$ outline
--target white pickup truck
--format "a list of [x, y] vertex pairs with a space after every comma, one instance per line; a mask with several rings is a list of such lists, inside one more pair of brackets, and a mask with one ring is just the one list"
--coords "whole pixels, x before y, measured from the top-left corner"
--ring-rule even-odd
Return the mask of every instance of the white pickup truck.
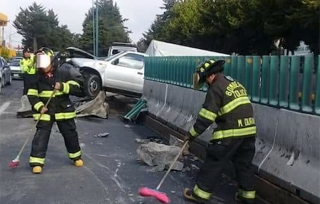
[[118, 53], [107, 58], [103, 60], [97, 58], [89, 53], [77, 48], [69, 47], [67, 49], [71, 55], [70, 58], [70, 62], [77, 67], [80, 71], [85, 77], [84, 88], [85, 94], [93, 98], [97, 96], [101, 89], [110, 92], [117, 93], [128, 96], [140, 96], [142, 95], [144, 79], [144, 58], [149, 55], [133, 51], [127, 51]]

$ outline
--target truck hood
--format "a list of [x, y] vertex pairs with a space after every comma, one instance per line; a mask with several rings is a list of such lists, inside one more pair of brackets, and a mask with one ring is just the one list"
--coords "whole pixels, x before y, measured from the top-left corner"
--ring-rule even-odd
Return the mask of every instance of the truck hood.
[[73, 64], [78, 67], [90, 67], [92, 68], [96, 66], [97, 62], [97, 60], [92, 59], [76, 58], [72, 58], [70, 59]]

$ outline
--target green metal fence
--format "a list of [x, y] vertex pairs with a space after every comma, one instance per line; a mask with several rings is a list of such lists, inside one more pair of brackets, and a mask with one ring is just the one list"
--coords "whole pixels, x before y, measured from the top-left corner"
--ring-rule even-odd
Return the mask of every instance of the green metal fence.
[[[147, 57], [145, 61], [145, 79], [165, 83], [171, 84], [187, 88], [193, 88], [192, 81], [192, 76], [197, 65], [207, 59], [222, 59], [226, 60], [225, 69], [224, 73], [238, 80], [246, 87], [252, 102], [258, 103], [270, 106], [289, 109], [295, 111], [320, 115], [320, 55], [316, 57], [310, 55], [305, 56], [242, 56], [220, 57], [210, 57], [206, 56], [200, 57]], [[205, 87], [200, 91], [206, 91]]]

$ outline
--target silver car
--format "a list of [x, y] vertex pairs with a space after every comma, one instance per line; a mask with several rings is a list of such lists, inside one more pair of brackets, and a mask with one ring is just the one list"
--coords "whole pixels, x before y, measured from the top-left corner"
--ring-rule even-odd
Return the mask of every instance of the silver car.
[[20, 66], [20, 62], [22, 59], [22, 57], [15, 57], [11, 60], [10, 65], [12, 76], [12, 78], [17, 79], [21, 79], [22, 77], [22, 72]]
[[1, 92], [3, 87], [6, 85], [11, 85], [12, 81], [11, 71], [10, 66], [4, 58], [0, 57], [0, 92]]

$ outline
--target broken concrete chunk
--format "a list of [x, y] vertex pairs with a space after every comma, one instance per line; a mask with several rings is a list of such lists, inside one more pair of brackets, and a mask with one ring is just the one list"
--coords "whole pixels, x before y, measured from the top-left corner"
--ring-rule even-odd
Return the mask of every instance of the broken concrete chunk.
[[107, 137], [109, 136], [109, 133], [101, 133], [96, 135], [94, 136], [96, 137], [100, 137], [98, 138]]
[[140, 144], [144, 144], [149, 142], [149, 140], [146, 140], [137, 138], [136, 140], [135, 138], [135, 142]]
[[[181, 149], [180, 147], [164, 145], [165, 144], [160, 144], [153, 142], [148, 142], [150, 143], [140, 145], [138, 149], [137, 150], [138, 158], [142, 160], [145, 163], [150, 166], [156, 166], [156, 171], [162, 171], [167, 167], [168, 169], [170, 165]], [[177, 161], [175, 165], [174, 166], [173, 170], [177, 170], [181, 171], [183, 167], [183, 163]]]

